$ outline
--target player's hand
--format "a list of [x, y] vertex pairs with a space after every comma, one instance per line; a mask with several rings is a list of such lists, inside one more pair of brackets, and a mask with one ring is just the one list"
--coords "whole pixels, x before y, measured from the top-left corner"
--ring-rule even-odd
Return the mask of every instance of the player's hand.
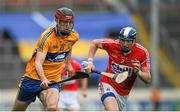
[[96, 68], [95, 67], [93, 63], [94, 62], [89, 61], [91, 62], [88, 62], [88, 66], [86, 70], [84, 70], [88, 73], [91, 73], [92, 70]]
[[141, 68], [141, 66], [140, 61], [136, 60], [131, 60], [131, 64], [133, 65], [133, 72], [134, 74], [138, 73]]
[[86, 90], [82, 90], [82, 95], [85, 99], [87, 96], [87, 91]]
[[47, 89], [49, 84], [52, 83], [46, 78], [45, 78], [41, 80], [41, 84], [40, 85], [43, 89]]
[[95, 68], [93, 62], [91, 61], [83, 61], [81, 64], [86, 73], [89, 73], [87, 74], [91, 73], [91, 71]]
[[75, 71], [72, 66], [73, 65], [70, 64], [66, 65], [65, 70], [65, 71], [68, 76], [69, 77], [73, 77], [71, 76], [75, 75]]

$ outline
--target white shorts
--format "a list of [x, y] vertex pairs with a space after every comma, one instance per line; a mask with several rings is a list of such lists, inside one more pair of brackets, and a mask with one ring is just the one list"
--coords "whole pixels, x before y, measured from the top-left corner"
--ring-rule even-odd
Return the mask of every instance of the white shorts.
[[112, 86], [107, 83], [99, 83], [99, 85], [98, 90], [101, 97], [106, 93], [111, 92], [114, 94], [119, 106], [119, 109], [123, 111], [126, 111], [127, 109], [127, 104], [126, 106], [128, 95], [124, 96], [119, 95]]
[[70, 110], [79, 110], [80, 108], [80, 106], [78, 100], [78, 92], [76, 91], [62, 91], [61, 90], [58, 104], [58, 108]]

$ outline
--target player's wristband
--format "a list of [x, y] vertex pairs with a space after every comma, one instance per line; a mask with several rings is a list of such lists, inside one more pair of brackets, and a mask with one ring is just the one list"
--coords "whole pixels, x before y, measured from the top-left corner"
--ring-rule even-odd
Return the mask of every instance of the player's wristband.
[[93, 62], [93, 58], [88, 58], [88, 62]]

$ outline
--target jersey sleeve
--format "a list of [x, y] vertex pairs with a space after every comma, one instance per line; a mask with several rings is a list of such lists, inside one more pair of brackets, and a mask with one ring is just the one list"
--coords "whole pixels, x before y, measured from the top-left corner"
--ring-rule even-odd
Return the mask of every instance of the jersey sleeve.
[[40, 38], [37, 45], [37, 50], [43, 52], [43, 53], [47, 53], [49, 48], [49, 44], [50, 46], [49, 42], [50, 43], [48, 38], [49, 36], [49, 34], [47, 33], [43, 33], [40, 37]]
[[70, 55], [71, 54], [73, 45], [79, 40], [79, 34], [76, 32], [72, 32], [70, 36], [68, 37], [70, 38], [66, 38], [66, 41], [68, 41], [68, 45], [67, 45], [70, 51]]
[[76, 32], [74, 32], [72, 38], [72, 47], [79, 39], [79, 34]]
[[108, 51], [108, 50], [112, 48], [113, 50], [114, 45], [117, 45], [118, 44], [117, 41], [116, 41], [112, 39], [97, 39], [97, 42], [98, 40], [101, 44], [104, 50]]

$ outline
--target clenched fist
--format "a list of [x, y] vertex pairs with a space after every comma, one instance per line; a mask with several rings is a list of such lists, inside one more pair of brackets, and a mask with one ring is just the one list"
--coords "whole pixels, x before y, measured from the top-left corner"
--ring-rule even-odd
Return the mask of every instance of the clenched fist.
[[91, 70], [94, 69], [94, 64], [91, 62], [85, 61], [84, 60], [81, 64], [86, 73], [91, 73]]
[[140, 61], [136, 60], [131, 60], [131, 64], [133, 65], [133, 73], [136, 74], [138, 73], [141, 68], [141, 66]]

